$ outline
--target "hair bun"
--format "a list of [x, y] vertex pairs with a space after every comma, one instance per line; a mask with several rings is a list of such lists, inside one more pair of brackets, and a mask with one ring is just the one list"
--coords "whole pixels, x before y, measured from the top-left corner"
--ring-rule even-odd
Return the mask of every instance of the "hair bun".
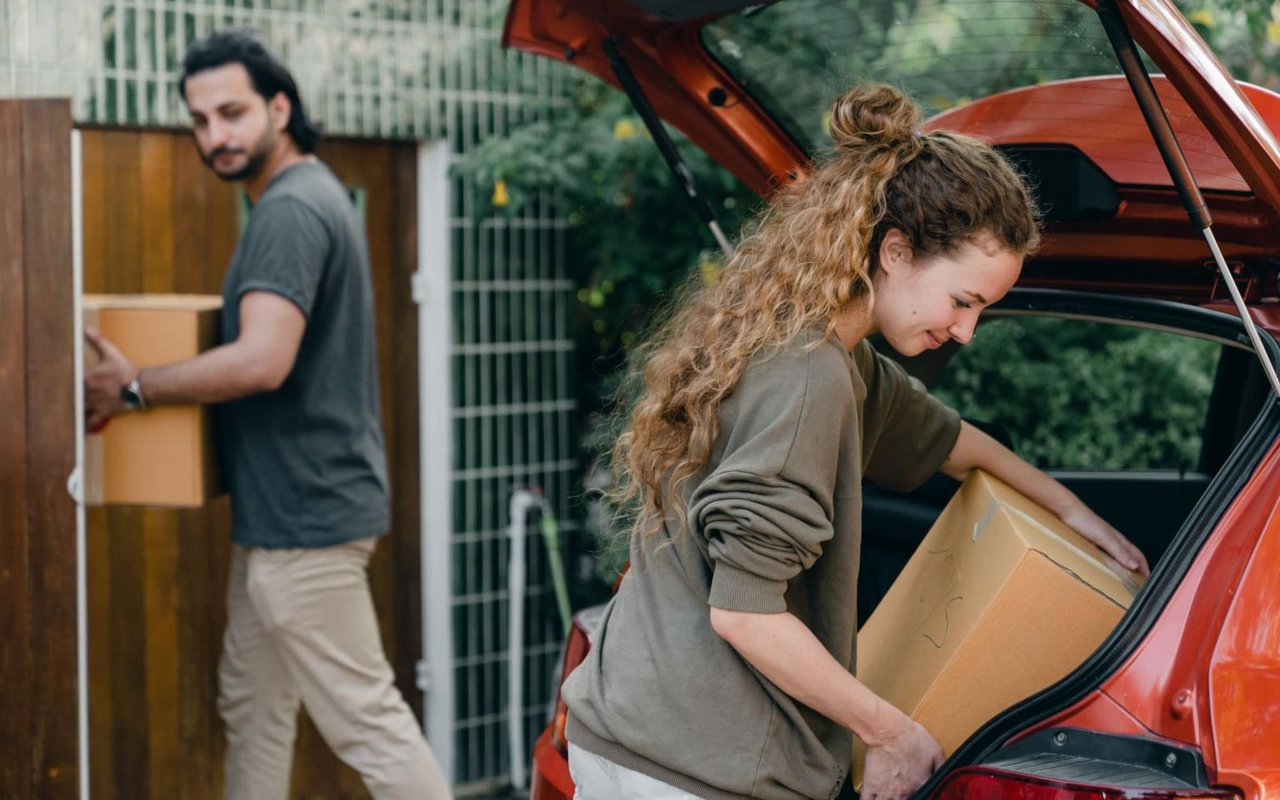
[[830, 134], [835, 145], [840, 148], [891, 147], [899, 145], [912, 139], [920, 122], [920, 112], [917, 106], [897, 88], [882, 84], [855, 85], [836, 100], [830, 110]]

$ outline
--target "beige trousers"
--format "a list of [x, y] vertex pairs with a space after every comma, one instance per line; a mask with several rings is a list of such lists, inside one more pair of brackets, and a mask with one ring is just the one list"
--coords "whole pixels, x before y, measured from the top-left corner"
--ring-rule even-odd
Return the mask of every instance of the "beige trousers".
[[303, 704], [326, 742], [340, 759], [358, 771], [374, 800], [444, 800], [452, 795], [412, 713], [394, 684], [394, 674], [383, 652], [366, 572], [376, 539], [365, 539], [329, 548], [270, 550], [233, 545], [227, 600], [228, 620], [219, 672], [219, 711], [226, 725], [225, 796], [228, 800], [283, 800], [288, 797], [298, 707]]

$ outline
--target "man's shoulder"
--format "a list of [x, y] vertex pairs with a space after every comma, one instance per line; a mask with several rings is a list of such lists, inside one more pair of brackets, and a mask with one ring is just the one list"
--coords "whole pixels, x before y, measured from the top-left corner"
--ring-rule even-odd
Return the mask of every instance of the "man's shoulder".
[[282, 202], [296, 202], [318, 211], [330, 210], [337, 200], [350, 204], [350, 198], [345, 186], [328, 167], [318, 160], [309, 159], [289, 167], [272, 181], [260, 199], [258, 206]]

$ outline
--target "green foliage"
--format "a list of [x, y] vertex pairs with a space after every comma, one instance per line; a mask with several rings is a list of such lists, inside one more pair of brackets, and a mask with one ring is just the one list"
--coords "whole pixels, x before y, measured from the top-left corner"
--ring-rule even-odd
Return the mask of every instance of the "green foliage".
[[1076, 320], [1017, 317], [994, 321], [982, 326], [973, 343], [957, 352], [932, 392], [968, 417], [999, 424], [1011, 433], [1017, 452], [1038, 466], [1074, 469], [1193, 469], [1197, 467], [1203, 429], [1219, 346], [1205, 341], [1156, 331]]
[[[572, 78], [573, 109], [555, 120], [532, 123], [503, 138], [492, 138], [459, 160], [455, 169], [492, 195], [500, 182], [508, 194], [505, 206], [491, 203], [484, 213], [513, 215], [545, 193], [570, 223], [567, 274], [577, 285], [574, 325], [578, 335], [584, 406], [590, 412], [609, 391], [607, 378], [621, 362], [623, 352], [646, 327], [663, 298], [697, 266], [719, 259], [715, 242], [661, 158], [646, 129], [624, 94], [580, 72]], [[672, 132], [677, 146], [715, 210], [722, 227], [732, 235], [744, 217], [760, 203], [755, 195], [678, 133]]]
[[[594, 461], [611, 446], [614, 434], [608, 414], [621, 377], [627, 350], [649, 326], [675, 287], [720, 260], [716, 242], [698, 219], [626, 96], [588, 75], [575, 72], [571, 78], [572, 109], [554, 120], [532, 122], [503, 137], [491, 138], [456, 161], [455, 171], [477, 185], [491, 201], [478, 214], [512, 217], [550, 197], [558, 213], [570, 221], [565, 269], [577, 286], [572, 321], [577, 347], [578, 404], [584, 424], [582, 461], [587, 472], [583, 482], [588, 490], [603, 488], [609, 480]], [[618, 536], [612, 518], [599, 500], [589, 494], [583, 497], [586, 542], [571, 534], [570, 550], [593, 552], [598, 582], [576, 580], [572, 588], [575, 607], [600, 600], [626, 557], [626, 538]], [[744, 218], [760, 205], [759, 198], [677, 132], [668, 131], [731, 238]]]
[[1252, 82], [1273, 90], [1280, 90], [1280, 7], [1270, 0], [1174, 0], [1178, 7], [1237, 79]]

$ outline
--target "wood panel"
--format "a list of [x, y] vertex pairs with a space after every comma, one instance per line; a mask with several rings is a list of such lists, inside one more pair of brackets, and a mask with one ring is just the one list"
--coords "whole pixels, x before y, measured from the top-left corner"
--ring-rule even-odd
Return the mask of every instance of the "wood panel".
[[[179, 512], [135, 509], [94, 510], [89, 523], [91, 614], [90, 649], [93, 794], [96, 798], [220, 798], [224, 736], [216, 711], [217, 667], [225, 618], [225, 587], [230, 525], [229, 505], [224, 497], [204, 509]], [[238, 235], [238, 193], [203, 167], [185, 134], [89, 128], [84, 131], [85, 291], [217, 293]], [[422, 707], [413, 676], [420, 648], [418, 599], [416, 317], [408, 282], [416, 266], [414, 146], [326, 140], [318, 153], [342, 180], [366, 189], [368, 232], [378, 318], [379, 362], [393, 492], [393, 530], [381, 543], [371, 565], [373, 591], [385, 646], [404, 694], [416, 711]], [[357, 774], [337, 761], [303, 714], [295, 752], [292, 797], [319, 798], [367, 798]]]
[[16, 800], [75, 797], [78, 790], [78, 773], [75, 507], [66, 491], [66, 481], [74, 465], [75, 417], [70, 388], [73, 380], [71, 307], [72, 263], [71, 240], [70, 109], [67, 100], [0, 101], [0, 186], [5, 186], [7, 202], [0, 204], [0, 399], [6, 410], [0, 425], [0, 583], [0, 641], [5, 642], [0, 660], [0, 796]]
[[[0, 701], [6, 713], [0, 714], [0, 797], [29, 798], [30, 794], [31, 743], [29, 730], [30, 710], [27, 688], [31, 682], [28, 556], [27, 497], [26, 355], [23, 204], [19, 202], [0, 202], [0, 403], [11, 412], [0, 415], [0, 507], [0, 625], [0, 689]], [[22, 187], [21, 135], [21, 106], [15, 101], [0, 101], [0, 187]]]

